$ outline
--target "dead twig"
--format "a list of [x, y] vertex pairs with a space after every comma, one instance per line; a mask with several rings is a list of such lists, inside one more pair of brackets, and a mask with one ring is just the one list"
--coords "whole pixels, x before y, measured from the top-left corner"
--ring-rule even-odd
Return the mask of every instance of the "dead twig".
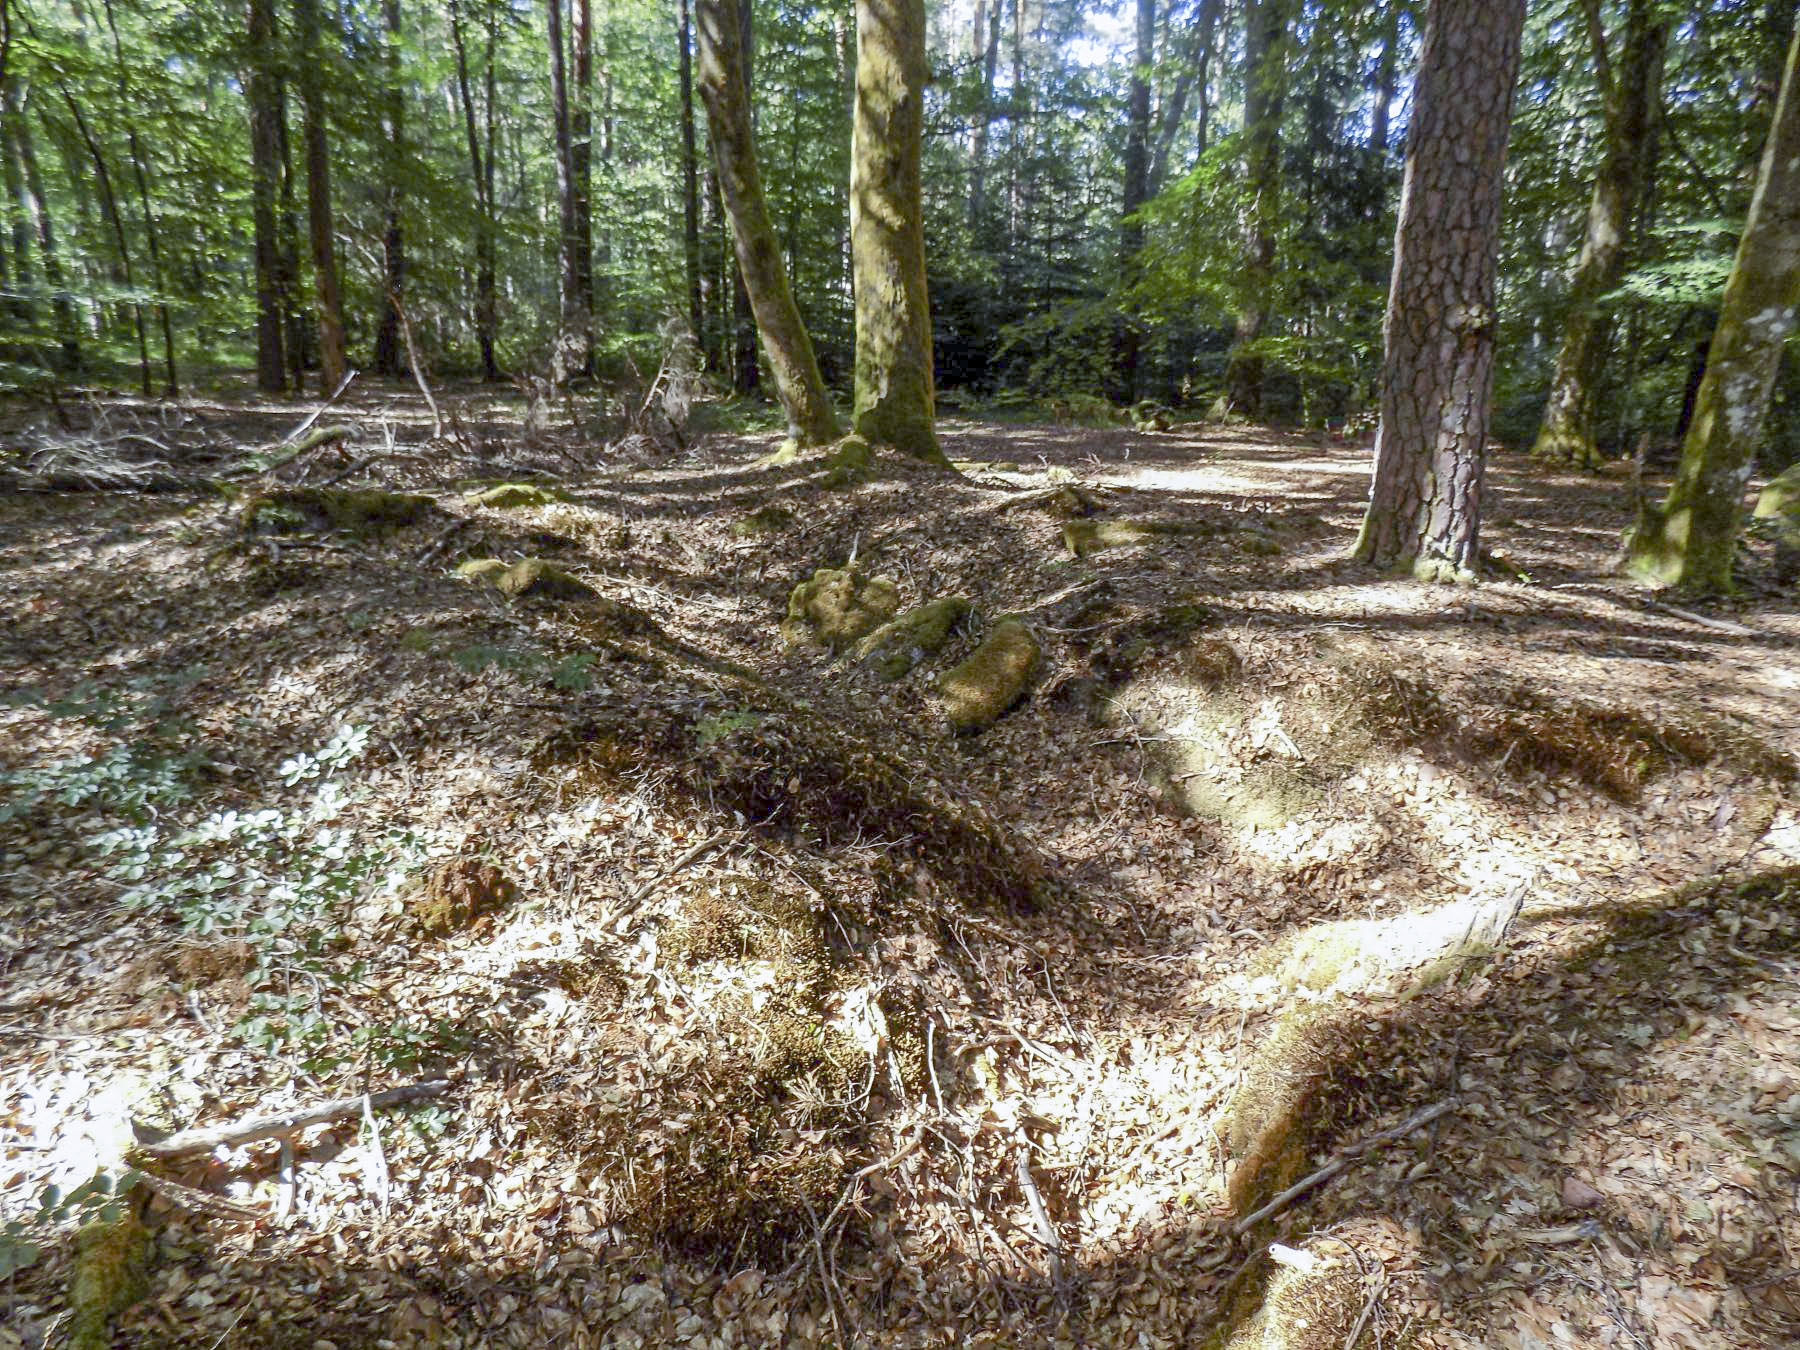
[[1346, 1169], [1363, 1154], [1378, 1145], [1396, 1140], [1456, 1109], [1461, 1103], [1454, 1097], [1422, 1109], [1399, 1124], [1348, 1146], [1327, 1163], [1278, 1194], [1260, 1208], [1234, 1223], [1230, 1231], [1233, 1237], [1240, 1237], [1261, 1221], [1282, 1211], [1311, 1189], [1335, 1177]]
[[370, 1094], [361, 1094], [287, 1112], [250, 1118], [218, 1126], [185, 1130], [158, 1141], [138, 1144], [137, 1151], [149, 1159], [166, 1160], [208, 1152], [220, 1146], [234, 1146], [269, 1138], [284, 1138], [309, 1126], [337, 1121], [376, 1107], [386, 1107], [440, 1096], [451, 1087], [449, 1080], [435, 1079]]
[[[334, 391], [305, 418], [284, 436], [276, 445], [287, 446], [303, 435], [337, 400], [357, 377], [359, 373], [355, 368], [349, 368]], [[268, 467], [277, 467], [281, 460], [277, 460]], [[297, 448], [293, 453], [301, 453]], [[289, 455], [282, 459], [293, 457]]]
[[666, 868], [648, 880], [640, 884], [628, 897], [628, 904], [638, 905], [660, 885], [670, 877], [695, 861], [731, 835], [741, 835], [743, 831], [721, 830], [687, 850]]

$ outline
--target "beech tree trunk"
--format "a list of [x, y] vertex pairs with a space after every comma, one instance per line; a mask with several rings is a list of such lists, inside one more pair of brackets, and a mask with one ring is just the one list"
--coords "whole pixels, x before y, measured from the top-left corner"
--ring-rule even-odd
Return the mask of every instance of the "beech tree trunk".
[[[761, 383], [756, 341], [758, 326], [747, 282], [741, 264], [734, 272], [731, 285], [734, 356], [734, 390], [743, 395], [755, 394]], [[738, 0], [739, 45], [738, 53], [748, 126], [753, 140], [756, 132], [754, 102], [751, 96], [754, 57], [753, 0]]]
[[763, 193], [741, 57], [742, 32], [736, 0], [699, 0], [695, 12], [698, 53], [698, 83], [707, 114], [716, 163], [716, 174], [733, 239], [739, 271], [748, 291], [757, 329], [789, 421], [789, 435], [801, 445], [820, 445], [838, 437], [839, 425], [824, 386], [814, 350], [795, 303]]
[[971, 169], [968, 216], [971, 232], [978, 231], [985, 210], [988, 149], [993, 113], [993, 99], [1004, 7], [1003, 0], [977, 0], [972, 37], [972, 55], [977, 64], [979, 88], [971, 148]]
[[1532, 453], [1541, 462], [1591, 468], [1601, 459], [1594, 438], [1593, 396], [1611, 343], [1612, 321], [1602, 298], [1616, 286], [1626, 268], [1628, 244], [1644, 197], [1654, 155], [1662, 73], [1670, 20], [1659, 16], [1656, 0], [1631, 0], [1620, 67], [1614, 70], [1599, 23], [1597, 0], [1589, 0], [1595, 56], [1603, 97], [1605, 146], [1589, 206], [1584, 240], [1570, 288], [1570, 306], [1546, 409]]
[[1721, 593], [1731, 589], [1733, 556], [1742, 516], [1744, 494], [1752, 474], [1784, 341], [1793, 329], [1800, 300], [1800, 29], [1797, 25], [1791, 39], [1778, 102], [1747, 219], [1727, 285], [1676, 478], [1664, 504], [1644, 507], [1628, 548], [1628, 568], [1634, 575], [1700, 593]]
[[584, 368], [585, 346], [581, 336], [586, 326], [580, 303], [580, 281], [574, 158], [563, 27], [563, 0], [546, 0], [547, 33], [559, 215], [558, 255], [559, 263], [559, 324], [551, 377], [557, 385]]
[[1478, 564], [1480, 504], [1493, 369], [1495, 279], [1504, 161], [1519, 59], [1525, 0], [1431, 0], [1415, 84], [1393, 270], [1384, 331], [1385, 350], [1371, 499], [1356, 549], [1358, 559], [1383, 567], [1405, 568], [1426, 581], [1472, 576]]
[[475, 327], [485, 381], [500, 378], [495, 356], [496, 297], [495, 292], [493, 186], [493, 53], [494, 31], [493, 0], [488, 0], [487, 97], [487, 132], [485, 153], [478, 131], [468, 69], [467, 51], [456, 0], [450, 0], [449, 17], [456, 58], [457, 79], [476, 202], [476, 268]]
[[400, 0], [383, 0], [382, 10], [386, 32], [382, 115], [383, 227], [383, 252], [384, 284], [372, 358], [372, 369], [383, 376], [398, 376], [402, 371], [402, 344], [397, 300], [403, 295], [405, 262], [400, 210], [401, 186], [399, 181], [405, 161], [404, 133], [404, 94], [400, 65], [400, 42], [402, 27]]
[[1253, 347], [1263, 334], [1270, 312], [1281, 201], [1280, 130], [1287, 80], [1287, 0], [1245, 0], [1245, 109], [1244, 116], [1245, 172], [1250, 194], [1249, 217], [1242, 268], [1242, 294], [1226, 376], [1226, 409], [1255, 417], [1262, 412], [1264, 359]]
[[320, 69], [322, 60], [318, 0], [295, 0], [299, 47], [297, 81], [302, 107], [303, 142], [306, 171], [309, 230], [317, 308], [320, 374], [324, 391], [334, 390], [349, 370], [336, 255], [330, 179], [330, 160], [325, 107]]
[[56, 242], [54, 226], [45, 195], [29, 123], [25, 115], [25, 101], [15, 84], [5, 89], [4, 108], [15, 154], [22, 172], [23, 196], [20, 201], [21, 212], [31, 223], [35, 235], [44, 277], [51, 294], [51, 303], [61, 354], [61, 368], [66, 373], [78, 371], [82, 363], [75, 316]]
[[593, 42], [590, 0], [572, 0], [571, 60], [574, 91], [570, 112], [570, 173], [574, 260], [575, 312], [578, 324], [577, 370], [584, 375], [593, 374], [596, 303], [592, 206], [593, 122]]
[[855, 424], [858, 434], [924, 460], [946, 462], [936, 440], [932, 340], [923, 244], [921, 165], [923, 102], [927, 77], [924, 0], [856, 0], [857, 59], [851, 190], [851, 223], [855, 284]]
[[1198, 94], [1200, 151], [1204, 152], [1208, 70], [1221, 0], [1200, 0], [1185, 51], [1185, 61], [1165, 102], [1150, 164], [1149, 193], [1157, 193], [1165, 182], [1175, 140], [1186, 118], [1188, 100]]
[[[141, 393], [147, 397], [151, 394], [151, 377], [142, 304], [135, 297], [136, 288], [131, 255], [121, 213], [110, 170], [101, 145], [93, 134], [81, 109], [65, 86], [60, 91], [78, 135], [87, 150], [93, 166], [101, 213], [114, 242], [114, 259], [110, 278], [132, 296], [130, 311], [138, 351]], [[27, 162], [28, 179], [36, 173], [35, 156]], [[41, 184], [33, 184], [33, 194], [42, 197]]]

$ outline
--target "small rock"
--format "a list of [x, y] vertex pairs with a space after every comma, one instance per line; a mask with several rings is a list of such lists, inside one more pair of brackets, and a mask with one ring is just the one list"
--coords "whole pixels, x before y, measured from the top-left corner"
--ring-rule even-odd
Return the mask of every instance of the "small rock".
[[841, 569], [821, 568], [792, 591], [783, 633], [792, 643], [811, 639], [835, 649], [846, 646], [866, 637], [892, 618], [898, 609], [899, 595], [894, 583], [884, 578], [868, 577], [852, 566]]
[[1605, 1197], [1591, 1185], [1571, 1174], [1563, 1179], [1561, 1190], [1561, 1200], [1564, 1207], [1569, 1209], [1582, 1210], [1598, 1207], [1604, 1203]]
[[560, 494], [539, 485], [524, 483], [502, 483], [468, 495], [465, 499], [466, 505], [499, 509], [546, 506], [561, 500]]
[[583, 600], [596, 598], [598, 593], [591, 587], [568, 573], [540, 559], [526, 559], [512, 565], [494, 579], [494, 584], [501, 593], [511, 599], [530, 598], [562, 600]]

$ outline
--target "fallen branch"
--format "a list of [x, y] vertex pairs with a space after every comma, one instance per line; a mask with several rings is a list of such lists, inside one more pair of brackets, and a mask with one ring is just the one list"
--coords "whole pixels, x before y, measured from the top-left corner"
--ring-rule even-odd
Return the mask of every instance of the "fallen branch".
[[136, 1151], [151, 1159], [166, 1160], [208, 1152], [220, 1146], [236, 1146], [257, 1140], [289, 1136], [301, 1129], [362, 1114], [366, 1104], [370, 1110], [440, 1096], [450, 1088], [449, 1080], [436, 1079], [369, 1094], [361, 1094], [279, 1114], [254, 1117], [223, 1125], [185, 1130], [155, 1142], [139, 1144]]
[[1729, 621], [1716, 619], [1657, 601], [1647, 600], [1643, 602], [1647, 608], [1655, 610], [1722, 634], [1741, 637], [1769, 637], [1767, 633], [1753, 627]]
[[729, 837], [742, 831], [721, 830], [687, 850], [666, 868], [637, 887], [628, 898], [628, 903], [634, 906], [640, 903], [653, 891], [667, 879], [708, 852]]
[[1370, 1136], [1344, 1149], [1326, 1164], [1278, 1194], [1257, 1210], [1234, 1223], [1230, 1231], [1234, 1237], [1241, 1236], [1259, 1222], [1280, 1212], [1309, 1190], [1341, 1173], [1363, 1154], [1378, 1145], [1396, 1140], [1456, 1109], [1460, 1104], [1454, 1097], [1418, 1111], [1398, 1125]]

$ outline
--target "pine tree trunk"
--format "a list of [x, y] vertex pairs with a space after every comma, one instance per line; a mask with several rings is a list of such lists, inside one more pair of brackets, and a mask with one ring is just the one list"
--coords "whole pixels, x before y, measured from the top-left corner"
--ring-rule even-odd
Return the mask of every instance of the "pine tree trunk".
[[1270, 315], [1277, 233], [1281, 208], [1281, 123], [1287, 80], [1287, 0], [1246, 0], [1244, 127], [1245, 172], [1250, 194], [1249, 220], [1242, 266], [1242, 298], [1235, 325], [1234, 345], [1226, 370], [1226, 409], [1254, 417], [1261, 415], [1265, 361], [1253, 348], [1263, 334]]
[[921, 144], [926, 76], [924, 0], [856, 0], [856, 96], [852, 154], [851, 225], [855, 274], [855, 424], [858, 434], [925, 461], [945, 462], [935, 434], [933, 354], [922, 226]]
[[584, 346], [581, 335], [585, 327], [580, 301], [579, 254], [572, 131], [563, 29], [563, 0], [546, 0], [547, 30], [558, 202], [559, 324], [551, 379], [558, 385], [584, 368]]
[[400, 208], [401, 191], [400, 178], [405, 161], [404, 132], [404, 91], [401, 76], [400, 42], [402, 29], [400, 0], [383, 0], [382, 6], [385, 30], [383, 107], [383, 292], [371, 364], [377, 374], [392, 377], [402, 374], [402, 346], [398, 304], [403, 293], [405, 264]]
[[1655, 0], [1631, 0], [1621, 67], [1615, 74], [1605, 58], [1604, 35], [1595, 38], [1601, 74], [1606, 146], [1593, 189], [1579, 261], [1570, 288], [1570, 305], [1545, 413], [1532, 452], [1535, 459], [1547, 463], [1593, 468], [1601, 459], [1594, 438], [1593, 396], [1610, 346], [1612, 321], [1601, 305], [1625, 271], [1627, 251], [1651, 169], [1669, 19], [1657, 19]]
[[309, 232], [317, 306], [319, 358], [322, 387], [328, 392], [337, 388], [348, 371], [346, 341], [336, 257], [330, 175], [330, 160], [325, 102], [320, 70], [324, 55], [321, 48], [318, 0], [295, 0], [299, 47], [297, 82], [302, 105], [302, 136], [306, 171]]
[[741, 56], [742, 29], [735, 0], [701, 0], [695, 7], [699, 88], [707, 113], [717, 178], [731, 228], [739, 270], [747, 286], [755, 320], [789, 423], [790, 435], [802, 445], [824, 444], [840, 434], [811, 343], [792, 295], [763, 192]]
[[264, 393], [279, 394], [286, 388], [285, 303], [276, 212], [281, 167], [278, 96], [279, 68], [271, 0], [250, 0], [248, 10], [249, 70], [244, 82], [249, 109], [251, 138], [253, 247], [257, 308], [257, 360], [258, 386]]
[[[287, 356], [287, 384], [295, 394], [304, 390], [305, 372], [314, 363], [317, 345], [316, 330], [309, 322], [300, 286], [302, 253], [300, 239], [299, 177], [294, 165], [291, 144], [286, 83], [284, 75], [276, 81], [276, 133], [281, 167], [278, 264], [280, 301], [285, 315], [285, 348]], [[283, 59], [278, 71], [286, 65]]]
[[682, 193], [683, 197], [683, 243], [689, 326], [695, 341], [704, 349], [705, 332], [701, 272], [698, 157], [693, 97], [692, 55], [692, 25], [689, 0], [678, 0], [678, 41]]
[[1629, 545], [1627, 566], [1634, 575], [1700, 593], [1721, 593], [1731, 589], [1733, 560], [1746, 487], [1752, 474], [1784, 341], [1793, 328], [1800, 299], [1800, 26], [1791, 38], [1780, 94], [1745, 226], [1722, 303], [1676, 479], [1664, 504], [1644, 508]]
[[1385, 349], [1372, 497], [1356, 548], [1357, 558], [1384, 568], [1406, 568], [1423, 580], [1451, 580], [1472, 575], [1478, 564], [1480, 504], [1493, 369], [1495, 277], [1504, 162], [1519, 55], [1525, 0], [1431, 0], [1414, 94], [1392, 280], [1384, 329]]

